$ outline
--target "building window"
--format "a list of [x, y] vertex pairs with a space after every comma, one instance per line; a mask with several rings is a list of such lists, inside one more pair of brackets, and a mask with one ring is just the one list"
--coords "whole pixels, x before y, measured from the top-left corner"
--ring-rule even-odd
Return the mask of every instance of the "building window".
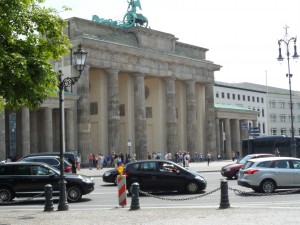
[[274, 101], [270, 101], [270, 108], [275, 108], [276, 106], [276, 102]]
[[281, 135], [286, 135], [286, 128], [282, 128], [280, 129]]
[[280, 121], [281, 123], [285, 123], [286, 121], [286, 115], [285, 114], [281, 114], [280, 117]]
[[146, 107], [146, 118], [152, 118], [152, 107]]
[[284, 109], [285, 107], [285, 102], [281, 101], [279, 103], [279, 108], [280, 108]]
[[263, 118], [264, 116], [264, 109], [262, 109], [262, 114], [261, 112]]
[[243, 101], [245, 101], [245, 95], [243, 95]]
[[258, 117], [260, 117], [260, 110], [261, 109], [257, 108], [258, 113]]
[[252, 96], [252, 102], [255, 102], [255, 98], [256, 97]]
[[299, 123], [300, 121], [300, 116], [297, 116], [298, 120]]
[[257, 97], [257, 102], [259, 102], [259, 97]]
[[98, 102], [91, 102], [90, 105], [90, 115], [97, 115], [98, 113]]
[[120, 104], [119, 106], [120, 112], [120, 116], [125, 116], [125, 104]]
[[264, 98], [261, 98], [261, 103], [264, 103]]
[[221, 93], [223, 99], [224, 97], [225, 99], [225, 95], [224, 92]]
[[238, 94], [237, 98], [238, 96], [238, 100], [240, 100], [240, 94]]
[[227, 93], [227, 99], [230, 99], [230, 93]]
[[[291, 122], [291, 115], [289, 115], [289, 122]], [[295, 121], [295, 116], [293, 114], [293, 121]]]
[[276, 114], [271, 114], [270, 117], [271, 122], [276, 122]]
[[216, 92], [216, 98], [219, 98], [219, 92]]
[[271, 128], [271, 135], [277, 135], [277, 129], [275, 128]]
[[232, 99], [235, 99], [235, 94], [232, 94]]
[[250, 101], [250, 96], [247, 96], [248, 101]]
[[263, 129], [263, 133], [265, 133], [265, 123], [264, 122], [262, 127]]

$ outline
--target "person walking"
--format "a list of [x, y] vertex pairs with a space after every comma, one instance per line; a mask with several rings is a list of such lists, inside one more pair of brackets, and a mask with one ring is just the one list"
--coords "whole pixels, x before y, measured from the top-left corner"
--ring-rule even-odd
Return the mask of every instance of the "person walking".
[[92, 170], [93, 166], [94, 157], [92, 152], [89, 156], [89, 169]]
[[76, 162], [77, 160], [77, 171], [80, 171], [81, 161], [81, 157], [79, 153], [77, 156]]
[[233, 150], [231, 153], [232, 161], [236, 160], [235, 159], [235, 152]]
[[209, 166], [211, 159], [211, 153], [209, 152], [207, 152], [207, 158], [208, 166]]

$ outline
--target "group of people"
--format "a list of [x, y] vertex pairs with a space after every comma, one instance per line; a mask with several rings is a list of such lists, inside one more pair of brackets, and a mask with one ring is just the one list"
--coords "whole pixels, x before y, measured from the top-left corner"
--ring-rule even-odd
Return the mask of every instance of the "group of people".
[[107, 154], [105, 157], [102, 153], [100, 153], [97, 155], [93, 154], [95, 153], [90, 153], [89, 158], [89, 168], [90, 170], [94, 168], [95, 168], [98, 170], [100, 170], [105, 167], [112, 167], [116, 168], [121, 164], [125, 164], [129, 162], [133, 157], [132, 158], [129, 154], [125, 154], [125, 156], [123, 153], [117, 154], [113, 151], [111, 154]]

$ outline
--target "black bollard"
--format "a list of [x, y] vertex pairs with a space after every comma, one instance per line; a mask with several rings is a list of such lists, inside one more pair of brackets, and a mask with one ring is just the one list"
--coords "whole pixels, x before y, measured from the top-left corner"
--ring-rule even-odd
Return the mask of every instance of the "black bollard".
[[132, 194], [131, 203], [130, 210], [136, 210], [140, 209], [139, 202], [139, 184], [137, 183], [133, 183], [130, 188], [131, 196]]
[[46, 185], [45, 186], [45, 204], [44, 211], [53, 211], [54, 208], [53, 207], [52, 191], [52, 185], [48, 184]]
[[220, 185], [221, 190], [221, 194], [220, 207], [218, 208], [222, 209], [225, 209], [230, 207], [230, 205], [228, 195], [228, 185], [227, 180], [222, 180], [221, 183], [221, 187]]

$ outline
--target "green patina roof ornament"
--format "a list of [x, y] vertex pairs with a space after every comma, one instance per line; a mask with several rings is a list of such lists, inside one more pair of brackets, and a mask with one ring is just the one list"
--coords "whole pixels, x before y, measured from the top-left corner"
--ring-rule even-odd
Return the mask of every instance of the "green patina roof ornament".
[[138, 7], [141, 11], [142, 10], [141, 3], [140, 5], [140, 0], [128, 0], [128, 4], [127, 13], [124, 15], [123, 20], [124, 21], [114, 21], [111, 19], [106, 19], [100, 18], [96, 15], [93, 15], [92, 17], [92, 21], [99, 22], [108, 25], [121, 27], [126, 29], [130, 28], [134, 26], [138, 26], [145, 27], [145, 29], [148, 25], [148, 21], [146, 17], [141, 14], [135, 12]]

